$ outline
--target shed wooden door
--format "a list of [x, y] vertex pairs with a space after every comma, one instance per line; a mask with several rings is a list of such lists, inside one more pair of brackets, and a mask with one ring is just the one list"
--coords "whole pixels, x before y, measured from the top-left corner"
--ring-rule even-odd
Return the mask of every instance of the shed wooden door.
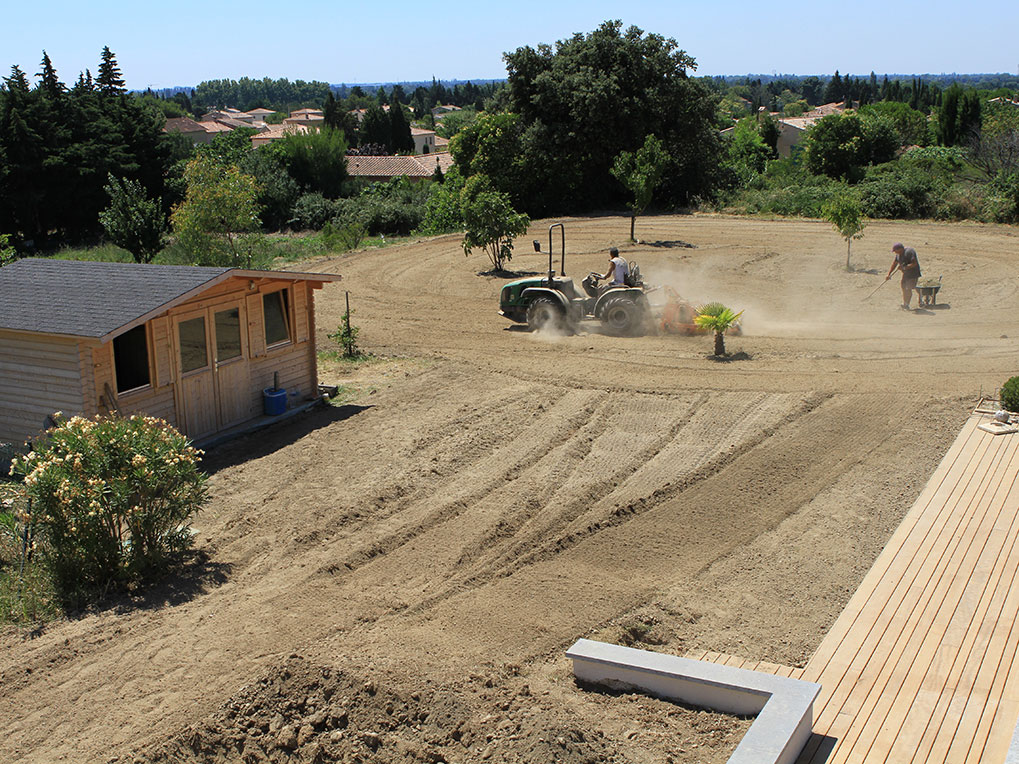
[[252, 393], [249, 387], [249, 368], [246, 344], [246, 323], [243, 304], [239, 302], [210, 309], [211, 321], [214, 337], [214, 368], [219, 426], [223, 429], [250, 418]]
[[250, 416], [250, 399], [247, 347], [242, 327], [246, 325], [243, 305], [238, 301], [178, 315], [174, 319], [177, 359], [180, 380], [178, 405], [182, 410], [178, 416], [188, 437], [199, 439], [243, 421]]

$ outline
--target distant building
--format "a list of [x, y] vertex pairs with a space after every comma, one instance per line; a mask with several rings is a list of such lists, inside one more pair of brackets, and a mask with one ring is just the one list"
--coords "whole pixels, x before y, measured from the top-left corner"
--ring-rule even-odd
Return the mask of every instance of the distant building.
[[347, 174], [351, 177], [358, 177], [376, 181], [382, 181], [405, 176], [413, 181], [431, 178], [434, 174], [437, 166], [444, 175], [453, 165], [453, 157], [448, 153], [436, 153], [422, 156], [371, 156], [349, 155], [347, 159]]
[[435, 153], [437, 136], [435, 131], [415, 127], [411, 127], [410, 130], [412, 138], [414, 142], [414, 153], [419, 155]]
[[194, 145], [209, 143], [215, 135], [207, 130], [205, 126], [187, 117], [168, 118], [163, 128], [163, 133], [181, 133], [190, 139]]

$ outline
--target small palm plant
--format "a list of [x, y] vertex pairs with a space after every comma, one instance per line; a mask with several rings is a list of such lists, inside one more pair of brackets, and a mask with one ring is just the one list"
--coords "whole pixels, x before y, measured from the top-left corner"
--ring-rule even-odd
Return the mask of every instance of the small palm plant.
[[724, 337], [726, 330], [738, 324], [743, 311], [736, 313], [724, 305], [716, 302], [707, 304], [698, 309], [694, 322], [698, 326], [714, 332], [714, 356], [726, 356]]

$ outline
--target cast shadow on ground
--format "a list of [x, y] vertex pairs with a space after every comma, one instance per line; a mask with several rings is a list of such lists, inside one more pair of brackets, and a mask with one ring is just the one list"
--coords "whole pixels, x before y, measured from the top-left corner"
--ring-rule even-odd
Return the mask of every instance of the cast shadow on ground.
[[[616, 687], [590, 682], [574, 677], [574, 685], [580, 690], [609, 697], [620, 698], [635, 694], [639, 694], [676, 707], [699, 713], [705, 711], [704, 707], [692, 704], [673, 698], [659, 696], [626, 686]], [[728, 716], [745, 720], [755, 718], [752, 716], [745, 716], [738, 714], [732, 714], [724, 712], [714, 712], [724, 714]]]
[[294, 417], [211, 447], [207, 451], [201, 464], [202, 469], [209, 474], [255, 459], [260, 458], [294, 443], [312, 432], [350, 418], [373, 406], [365, 405], [345, 404], [341, 405], [320, 405]]
[[695, 245], [679, 240], [670, 240], [666, 241], [659, 240], [655, 241], [643, 241], [641, 243], [647, 246], [659, 248], [696, 248]]
[[857, 274], [876, 275], [880, 275], [882, 271], [872, 268], [858, 268], [854, 266], [850, 266], [848, 269], [848, 272]]
[[538, 272], [532, 271], [519, 271], [501, 270], [489, 269], [491, 270], [477, 272], [476, 275], [486, 277], [504, 279], [515, 279], [539, 275], [543, 275]]
[[[71, 620], [98, 613], [128, 614], [135, 611], [152, 610], [182, 605], [224, 584], [228, 579], [232, 570], [231, 563], [213, 561], [205, 550], [188, 550], [171, 559], [167, 568], [161, 577], [141, 587], [125, 590], [86, 593], [69, 593], [62, 597], [62, 608], [67, 618]], [[42, 636], [47, 626], [43, 624], [30, 631], [27, 636], [32, 639]]]
[[930, 315], [935, 315], [937, 312], [951, 309], [951, 305], [947, 303], [939, 303], [939, 304], [919, 306], [913, 310], [913, 314]]
[[113, 611], [119, 614], [137, 610], [153, 610], [181, 605], [220, 586], [227, 581], [232, 570], [231, 563], [213, 561], [205, 550], [193, 550], [184, 554], [163, 578], [138, 593], [128, 593], [111, 600], [103, 609]]

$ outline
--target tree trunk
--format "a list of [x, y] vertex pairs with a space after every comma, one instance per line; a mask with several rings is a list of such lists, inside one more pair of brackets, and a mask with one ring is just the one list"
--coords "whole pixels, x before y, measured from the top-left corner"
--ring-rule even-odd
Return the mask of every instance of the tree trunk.
[[724, 332], [720, 331], [716, 331], [714, 335], [714, 354], [717, 356], [722, 356], [726, 355], [724, 341]]
[[632, 242], [636, 242], [634, 233], [635, 231], [635, 225], [636, 215], [635, 213], [631, 215], [630, 240]]
[[849, 271], [850, 269], [850, 257], [851, 243], [851, 239], [847, 239], [847, 251], [846, 270]]

